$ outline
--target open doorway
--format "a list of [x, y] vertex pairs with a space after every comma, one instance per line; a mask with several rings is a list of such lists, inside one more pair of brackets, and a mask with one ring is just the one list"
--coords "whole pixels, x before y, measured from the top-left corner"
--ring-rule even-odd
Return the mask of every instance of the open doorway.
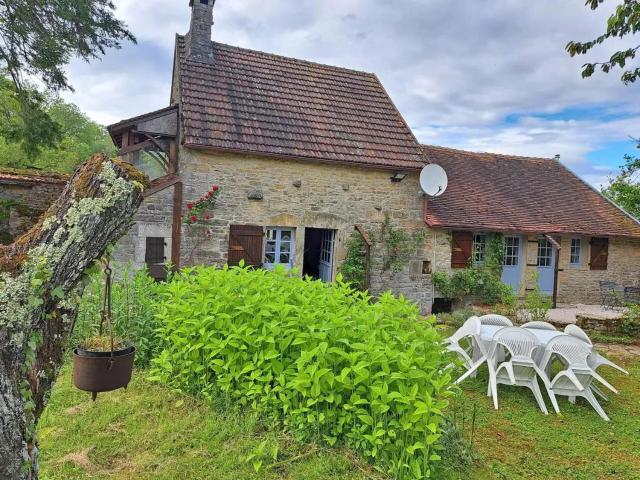
[[333, 279], [333, 265], [335, 234], [335, 230], [311, 228], [305, 228], [305, 236], [303, 266], [303, 275], [307, 275], [313, 278], [319, 279], [325, 282], [331, 282]]

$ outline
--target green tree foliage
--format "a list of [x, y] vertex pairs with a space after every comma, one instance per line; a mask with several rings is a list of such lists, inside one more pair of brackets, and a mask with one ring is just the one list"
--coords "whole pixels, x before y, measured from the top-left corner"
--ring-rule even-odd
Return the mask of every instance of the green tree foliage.
[[634, 157], [630, 155], [625, 155], [625, 163], [621, 168], [620, 174], [616, 177], [609, 180], [609, 185], [602, 190], [603, 194], [620, 206], [636, 218], [640, 220], [640, 157]]
[[181, 390], [257, 411], [277, 425], [283, 426], [300, 439], [333, 445], [345, 445], [359, 452], [397, 479], [431, 478], [433, 463], [439, 459], [441, 429], [449, 397], [453, 395], [448, 357], [443, 351], [440, 335], [433, 325], [433, 319], [422, 319], [415, 304], [387, 293], [376, 300], [340, 281], [332, 284], [301, 278], [282, 269], [273, 271], [227, 268], [198, 267], [181, 271], [166, 284], [159, 310], [161, 349], [154, 361], [153, 378]]
[[[26, 151], [29, 147], [8, 141], [0, 138], [0, 167], [21, 168], [29, 168], [66, 173], [71, 172], [78, 165], [95, 153], [102, 152], [110, 155], [115, 153], [115, 148], [105, 128], [91, 120], [74, 105], [58, 98], [47, 101], [43, 108], [44, 113], [53, 123], [54, 127], [59, 131], [59, 140], [56, 145], [42, 148], [33, 156]], [[4, 118], [0, 118], [0, 132], [4, 127]]]
[[[586, 42], [570, 41], [565, 48], [571, 56], [586, 54], [595, 47], [613, 38], [621, 38], [637, 34], [640, 30], [640, 0], [625, 0], [616, 7], [615, 11], [608, 19], [606, 32], [594, 39]], [[626, 85], [635, 82], [640, 76], [640, 68], [636, 67], [628, 68], [627, 63], [635, 58], [640, 46], [640, 44], [628, 49], [617, 51], [606, 61], [602, 62], [587, 63], [582, 66], [582, 78], [591, 77], [598, 67], [602, 72], [607, 73], [616, 68], [623, 69], [621, 79]], [[593, 10], [597, 9], [605, 0], [587, 0], [585, 4]]]
[[72, 89], [67, 77], [65, 67], [74, 56], [88, 61], [103, 55], [110, 48], [120, 48], [122, 41], [135, 41], [134, 37], [114, 15], [114, 4], [108, 0], [0, 0], [0, 93], [0, 115], [8, 121], [3, 124], [0, 133], [8, 143], [19, 143], [27, 155], [32, 158], [38, 154], [41, 148], [51, 148], [62, 140], [62, 133], [46, 110], [46, 97], [29, 83], [25, 78], [35, 78], [42, 82], [46, 89], [53, 92]]

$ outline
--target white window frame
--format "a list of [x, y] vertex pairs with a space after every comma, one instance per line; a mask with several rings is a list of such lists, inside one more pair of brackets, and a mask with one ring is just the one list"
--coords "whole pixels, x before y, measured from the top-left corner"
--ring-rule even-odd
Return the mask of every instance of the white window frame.
[[[538, 239], [537, 252], [536, 267], [553, 267], [553, 244], [548, 240], [544, 238], [540, 238], [542, 239]], [[548, 259], [548, 264], [544, 265], [540, 264], [540, 258]], [[549, 255], [540, 256], [543, 249]], [[545, 246], [541, 248], [541, 242], [545, 242]]]
[[[295, 227], [265, 227], [265, 239], [263, 243], [263, 268], [272, 269], [277, 265], [282, 265], [288, 268], [293, 268], [295, 248]], [[271, 263], [267, 261], [266, 256], [267, 244], [273, 240], [269, 240], [269, 231], [275, 231], [275, 247], [274, 258], [275, 262]], [[290, 243], [289, 244], [289, 263], [280, 263], [281, 248], [283, 243]], [[292, 234], [289, 242], [283, 242], [281, 238], [284, 231], [288, 231]]]
[[473, 232], [472, 255], [472, 265], [483, 265], [486, 259], [487, 234], [483, 233], [477, 233]]
[[[569, 265], [573, 267], [578, 267], [582, 265], [583, 255], [583, 242], [582, 238], [575, 237], [571, 238], [570, 247], [569, 254], [570, 252]], [[578, 246], [577, 253], [578, 254], [574, 253], [574, 241], [578, 242]], [[574, 258], [577, 254], [577, 261], [574, 261]]]
[[[512, 267], [518, 267], [520, 262], [520, 258], [521, 240], [519, 236], [506, 235], [504, 238], [505, 251], [503, 257], [503, 266]], [[511, 259], [516, 263], [507, 264], [507, 258]], [[515, 241], [509, 246], [509, 240]], [[511, 252], [508, 250], [511, 249]]]

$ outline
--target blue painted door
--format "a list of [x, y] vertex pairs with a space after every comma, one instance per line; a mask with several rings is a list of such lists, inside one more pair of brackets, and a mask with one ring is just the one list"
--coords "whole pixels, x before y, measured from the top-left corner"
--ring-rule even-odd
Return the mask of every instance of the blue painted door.
[[504, 239], [505, 245], [505, 249], [503, 261], [502, 282], [511, 286], [514, 292], [518, 293], [520, 289], [520, 285], [522, 258], [522, 239], [518, 236], [505, 236]]
[[546, 239], [539, 239], [538, 242], [537, 263], [538, 281], [538, 285], [542, 293], [549, 295], [553, 295], [554, 285], [554, 272], [556, 251], [552, 244]]

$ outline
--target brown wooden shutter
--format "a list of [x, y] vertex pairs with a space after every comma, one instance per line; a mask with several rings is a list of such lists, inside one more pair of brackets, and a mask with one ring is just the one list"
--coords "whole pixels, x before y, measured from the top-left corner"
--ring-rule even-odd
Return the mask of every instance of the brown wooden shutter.
[[452, 231], [452, 243], [451, 266], [453, 268], [468, 268], [472, 254], [473, 242], [473, 232], [456, 231]]
[[593, 237], [590, 242], [590, 270], [607, 270], [608, 262], [608, 254], [609, 238], [603, 238]]
[[228, 254], [228, 265], [235, 266], [239, 264], [240, 260], [244, 260], [245, 265], [261, 267], [263, 263], [263, 248], [264, 228], [260, 226], [250, 225], [230, 225], [229, 245]]
[[166, 260], [165, 253], [165, 247], [166, 245], [164, 237], [147, 237], [146, 239], [145, 262], [147, 266], [149, 275], [156, 280], [166, 280], [166, 268], [165, 264]]

